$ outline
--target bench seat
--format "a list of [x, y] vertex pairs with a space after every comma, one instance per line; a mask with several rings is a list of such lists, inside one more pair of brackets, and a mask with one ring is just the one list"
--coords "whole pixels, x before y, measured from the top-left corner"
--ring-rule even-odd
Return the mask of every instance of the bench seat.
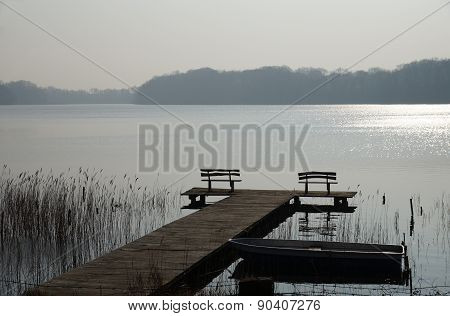
[[[305, 192], [307, 193], [309, 188], [308, 185], [311, 184], [326, 184], [328, 194], [329, 192], [330, 194], [330, 185], [333, 184], [338, 184], [337, 179], [336, 173], [334, 172], [328, 172], [313, 171], [309, 172], [304, 172], [298, 173], [298, 177], [299, 183], [305, 184]], [[317, 181], [317, 179], [322, 179], [325, 181]], [[311, 179], [314, 181], [309, 181]]]
[[235, 178], [240, 176], [240, 169], [201, 169], [201, 177], [202, 177], [201, 181], [205, 181], [208, 182], [208, 191], [212, 191], [212, 182], [228, 182], [230, 185], [230, 192], [234, 192], [234, 183], [243, 181]]

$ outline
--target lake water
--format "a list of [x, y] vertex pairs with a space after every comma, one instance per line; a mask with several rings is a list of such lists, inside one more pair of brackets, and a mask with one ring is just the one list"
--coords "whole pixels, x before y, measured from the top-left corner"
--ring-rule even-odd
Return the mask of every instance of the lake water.
[[[299, 126], [310, 124], [311, 128], [304, 144], [303, 150], [308, 160], [310, 169], [337, 171], [342, 188], [359, 185], [397, 192], [401, 187], [403, 192], [441, 193], [448, 183], [450, 137], [450, 105], [334, 105], [329, 106], [295, 106], [283, 113], [271, 122], [284, 125], [295, 124]], [[50, 106], [0, 106], [0, 161], [15, 170], [43, 168], [61, 170], [83, 166], [101, 168], [111, 173], [137, 172], [137, 127], [139, 123], [177, 123], [176, 119], [155, 106], [119, 105], [76, 105]], [[262, 123], [280, 111], [283, 106], [166, 106], [170, 111], [193, 126], [208, 123]], [[257, 185], [261, 187], [273, 187], [274, 183], [260, 174], [250, 172], [244, 176], [245, 181], [242, 185]], [[296, 184], [295, 177], [281, 173], [269, 175], [282, 184], [291, 188]], [[199, 180], [198, 174], [193, 174], [180, 182], [188, 186]], [[161, 174], [160, 179], [169, 182], [177, 178], [178, 174]]]
[[[270, 122], [284, 126], [295, 125], [301, 127], [309, 123], [310, 129], [303, 145], [303, 152], [311, 170], [337, 171], [339, 184], [333, 188], [342, 190], [353, 189], [361, 193], [352, 202], [358, 206], [357, 215], [365, 225], [390, 225], [397, 215], [400, 228], [395, 234], [390, 227], [386, 241], [400, 243], [404, 232], [407, 237], [407, 243], [413, 248], [413, 265], [422, 284], [448, 286], [449, 233], [450, 165], [450, 105], [300, 105], [289, 108]], [[173, 116], [155, 106], [124, 105], [34, 105], [30, 106], [0, 106], [0, 163], [5, 164], [15, 172], [38, 169], [64, 171], [68, 169], [89, 168], [104, 169], [104, 173], [112, 175], [135, 174], [149, 184], [155, 181], [168, 185], [173, 184], [180, 189], [201, 185], [198, 172], [165, 172], [139, 173], [137, 168], [138, 148], [138, 125], [142, 123], [154, 124], [179, 123]], [[204, 124], [235, 123], [239, 124], [252, 123], [261, 124], [279, 112], [284, 106], [165, 106], [169, 111], [196, 128]], [[237, 185], [241, 188], [265, 188], [269, 189], [298, 188], [295, 171], [262, 172], [242, 172], [243, 182]], [[412, 197], [416, 211], [421, 206], [426, 214], [415, 219], [416, 228], [411, 237], [409, 230], [410, 210], [409, 201]], [[290, 233], [290, 238], [305, 238], [302, 219], [297, 216], [292, 219], [295, 231]], [[381, 196], [386, 195], [387, 205], [381, 205]], [[336, 219], [338, 231], [341, 219]], [[219, 156], [225, 156], [227, 152], [220, 152]], [[336, 236], [330, 240], [342, 240]], [[250, 151], [257, 150], [250, 145]]]

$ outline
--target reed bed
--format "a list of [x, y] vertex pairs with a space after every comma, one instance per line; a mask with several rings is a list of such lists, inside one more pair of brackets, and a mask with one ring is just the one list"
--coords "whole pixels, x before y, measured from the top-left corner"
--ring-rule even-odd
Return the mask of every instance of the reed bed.
[[150, 188], [142, 184], [139, 178], [127, 175], [121, 177], [104, 175], [103, 170], [87, 169], [70, 170], [57, 174], [43, 171], [14, 173], [5, 165], [0, 174], [0, 294], [5, 295], [14, 295], [22, 293], [29, 288], [50, 278], [56, 276], [140, 237], [179, 217], [180, 213], [180, 192], [155, 183]]

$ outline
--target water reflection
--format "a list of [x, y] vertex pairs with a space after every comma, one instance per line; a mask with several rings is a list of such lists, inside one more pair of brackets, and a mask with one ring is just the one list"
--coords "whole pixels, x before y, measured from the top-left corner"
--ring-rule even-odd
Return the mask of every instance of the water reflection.
[[330, 238], [336, 236], [336, 231], [337, 227], [336, 220], [340, 215], [334, 214], [332, 215], [328, 213], [326, 214], [321, 214], [318, 216], [318, 220], [311, 219], [307, 212], [304, 216], [299, 218], [299, 237], [308, 238], [318, 235]]
[[[239, 281], [239, 287], [243, 284], [247, 295], [252, 291], [247, 286], [250, 281], [253, 286], [258, 287], [258, 283], [267, 284], [268, 280], [273, 283], [305, 284], [303, 283], [324, 284], [378, 284], [405, 285], [407, 278], [407, 274], [402, 269], [401, 262], [390, 262], [386, 265], [374, 264], [367, 265], [365, 269], [356, 269], [352, 266], [350, 261], [345, 263], [339, 264], [335, 262], [317, 261], [313, 262], [309, 261], [293, 263], [275, 264], [273, 262], [246, 260], [240, 262], [236, 267], [231, 277]], [[261, 289], [254, 288], [254, 291], [259, 292]]]

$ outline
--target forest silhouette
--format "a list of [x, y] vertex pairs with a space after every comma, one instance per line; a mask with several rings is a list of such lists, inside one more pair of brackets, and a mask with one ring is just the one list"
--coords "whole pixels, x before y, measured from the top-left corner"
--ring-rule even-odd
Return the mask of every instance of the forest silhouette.
[[306, 95], [315, 88], [325, 82], [330, 81], [314, 93], [296, 103], [311, 104], [450, 104], [450, 59], [429, 59], [402, 65], [393, 70], [385, 70], [376, 68], [365, 71], [328, 71], [318, 68], [302, 68], [294, 70], [288, 67], [264, 67], [252, 70], [234, 71], [219, 71], [208, 68], [204, 68], [154, 77], [136, 89], [151, 98], [147, 98], [130, 89], [85, 90], [67, 90], [50, 87], [43, 88], [26, 81], [0, 83], [0, 104], [124, 104], [128, 103], [141, 104], [152, 104], [151, 99], [156, 100], [160, 104], [178, 104], [182, 105], [197, 104], [225, 105], [240, 104], [290, 104]]

